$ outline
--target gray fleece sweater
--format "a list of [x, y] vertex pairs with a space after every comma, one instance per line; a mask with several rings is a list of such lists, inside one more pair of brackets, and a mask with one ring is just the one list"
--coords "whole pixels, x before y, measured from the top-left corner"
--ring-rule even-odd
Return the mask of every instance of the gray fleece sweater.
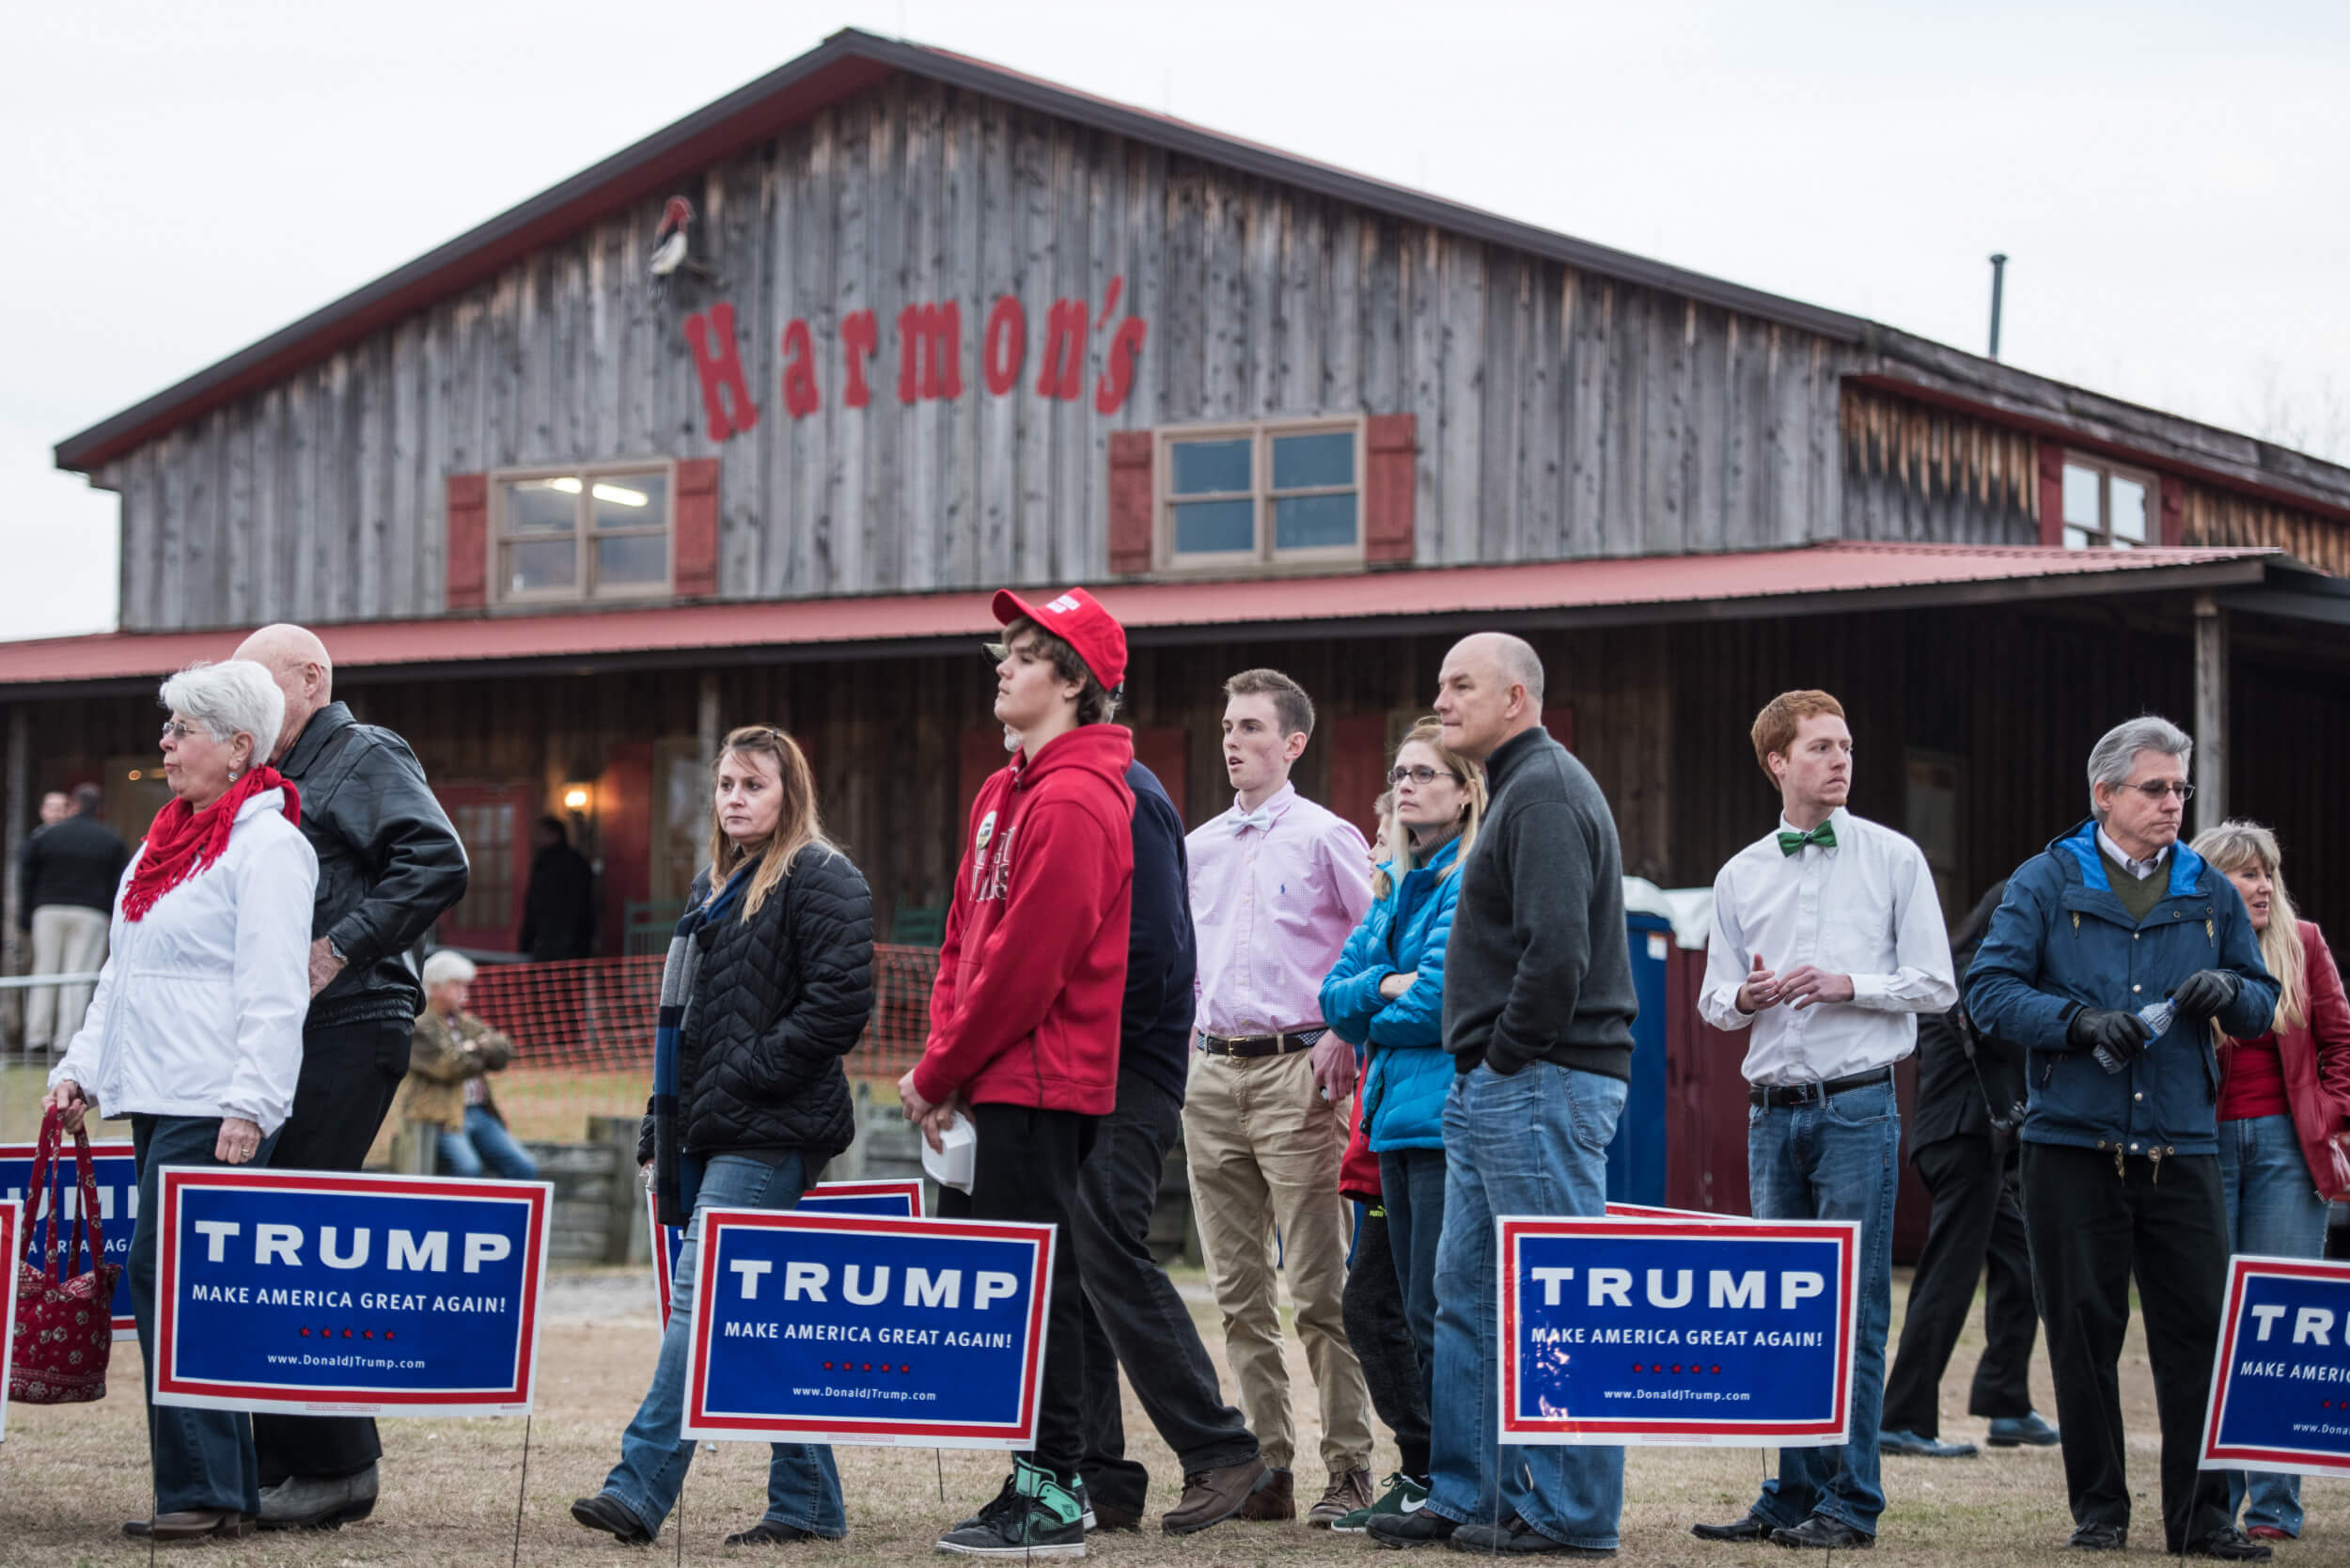
[[1464, 1074], [1483, 1060], [1505, 1076], [1537, 1059], [1627, 1080], [1637, 1004], [1629, 961], [1619, 839], [1609, 806], [1588, 770], [1543, 730], [1536, 728], [1507, 742], [1486, 760], [1489, 804], [1477, 840], [1462, 865], [1460, 888], [1446, 953], [1443, 1026], [1445, 1043]]

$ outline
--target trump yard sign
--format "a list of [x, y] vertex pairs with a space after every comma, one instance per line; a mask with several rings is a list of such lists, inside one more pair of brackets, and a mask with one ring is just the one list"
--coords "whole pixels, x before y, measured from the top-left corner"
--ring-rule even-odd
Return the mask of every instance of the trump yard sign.
[[1778, 1221], [1628, 1215], [1578, 1218], [1499, 1216], [1500, 1441], [1516, 1444], [1679, 1444], [1822, 1446], [1844, 1442], [1849, 1419], [1859, 1225], [1851, 1221]]
[[2200, 1463], [2202, 1468], [2254, 1469], [2350, 1477], [2350, 1262], [2237, 1255], [2232, 1258]]
[[1055, 1264], [1053, 1226], [713, 1208], [700, 1213], [682, 1436], [693, 1437], [1021, 1449], [1032, 1446], [1045, 1340], [1045, 1298]]
[[154, 1400], [157, 1403], [303, 1414], [482, 1415], [528, 1413], [532, 1401], [551, 1188], [542, 1183], [202, 1168], [167, 1168], [161, 1172]]
[[[129, 1251], [137, 1215], [138, 1182], [133, 1145], [126, 1141], [99, 1141], [90, 1144], [106, 1261], [121, 1266], [111, 1306], [113, 1336], [118, 1341], [135, 1338], [128, 1270]], [[34, 1196], [28, 1189], [38, 1152], [37, 1143], [0, 1143], [0, 1200], [18, 1199], [27, 1214], [36, 1208]], [[53, 1169], [52, 1197], [58, 1205], [60, 1246], [67, 1240], [66, 1224], [75, 1216], [82, 1201], [70, 1143]], [[8, 1256], [21, 1256], [24, 1262], [38, 1264], [41, 1237], [24, 1232]], [[69, 1259], [61, 1273], [80, 1272]]]

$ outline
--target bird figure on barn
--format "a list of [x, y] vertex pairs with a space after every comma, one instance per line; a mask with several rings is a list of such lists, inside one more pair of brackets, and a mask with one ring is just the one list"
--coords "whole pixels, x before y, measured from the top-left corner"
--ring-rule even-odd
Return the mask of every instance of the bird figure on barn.
[[710, 283], [722, 282], [717, 274], [690, 256], [690, 232], [695, 212], [690, 202], [682, 196], [672, 196], [666, 201], [655, 236], [655, 244], [649, 258], [649, 271], [657, 282], [663, 283], [681, 271]]

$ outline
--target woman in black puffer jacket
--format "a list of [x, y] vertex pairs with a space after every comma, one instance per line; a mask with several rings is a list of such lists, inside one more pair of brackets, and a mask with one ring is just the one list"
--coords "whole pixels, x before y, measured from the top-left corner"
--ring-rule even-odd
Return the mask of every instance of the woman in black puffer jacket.
[[[870, 894], [860, 872], [822, 834], [809, 769], [796, 744], [777, 729], [752, 726], [729, 733], [716, 766], [710, 870], [697, 878], [664, 969], [655, 1092], [638, 1150], [666, 1224], [713, 1207], [791, 1209], [854, 1134], [852, 1103], [841, 1058], [859, 1042], [873, 1002]], [[671, 1311], [651, 1388], [622, 1438], [622, 1456], [598, 1494], [572, 1505], [577, 1522], [631, 1543], [650, 1542], [674, 1505], [697, 1444], [679, 1440], [699, 1227], [690, 1228], [674, 1273]], [[770, 1544], [846, 1534], [838, 1472], [828, 1446], [774, 1444], [764, 1515], [727, 1544]]]

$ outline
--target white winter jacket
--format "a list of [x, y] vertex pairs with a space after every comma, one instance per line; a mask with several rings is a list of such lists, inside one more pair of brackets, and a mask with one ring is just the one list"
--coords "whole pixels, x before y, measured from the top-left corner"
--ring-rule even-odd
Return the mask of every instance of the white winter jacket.
[[279, 1128], [290, 1110], [302, 1058], [302, 1028], [310, 999], [308, 965], [317, 861], [309, 843], [283, 813], [284, 792], [270, 789], [242, 805], [222, 855], [212, 866], [163, 894], [140, 921], [127, 922], [121, 915], [122, 893], [144, 855], [144, 843], [117, 887], [108, 954], [82, 1027], [48, 1080], [52, 1086], [70, 1077], [111, 1118], [133, 1113], [198, 1118], [237, 1117], [255, 1122], [265, 1137]]

